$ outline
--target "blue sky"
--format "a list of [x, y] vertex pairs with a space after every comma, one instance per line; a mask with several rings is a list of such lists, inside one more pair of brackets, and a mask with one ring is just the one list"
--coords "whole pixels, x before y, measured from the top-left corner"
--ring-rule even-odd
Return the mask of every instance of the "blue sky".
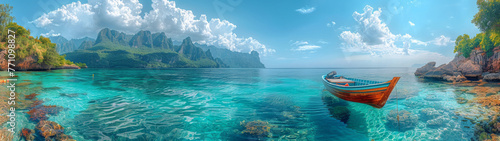
[[14, 7], [13, 14], [16, 18], [15, 21], [31, 30], [34, 36], [42, 35], [59, 35], [69, 38], [80, 38], [88, 36], [96, 39], [97, 32], [105, 26], [131, 34], [139, 30], [148, 30], [165, 32], [175, 40], [180, 40], [188, 36], [192, 37], [195, 42], [210, 44], [236, 51], [247, 52], [254, 50], [261, 52], [261, 61], [269, 68], [321, 68], [344, 67], [409, 67], [415, 64], [424, 64], [430, 61], [436, 61], [440, 64], [446, 63], [453, 58], [454, 41], [457, 36], [463, 34], [468, 34], [472, 36], [480, 32], [471, 22], [474, 14], [478, 11], [475, 1], [465, 0], [424, 1], [419, 0], [405, 1], [394, 0], [384, 1], [363, 1], [359, 0], [347, 1], [334, 1], [322, 0], [285, 2], [281, 1], [195, 0], [174, 1], [130, 0], [104, 0], [100, 1], [92, 0], [69, 1], [65, 0], [50, 0], [46, 2], [21, 0], [7, 2]]

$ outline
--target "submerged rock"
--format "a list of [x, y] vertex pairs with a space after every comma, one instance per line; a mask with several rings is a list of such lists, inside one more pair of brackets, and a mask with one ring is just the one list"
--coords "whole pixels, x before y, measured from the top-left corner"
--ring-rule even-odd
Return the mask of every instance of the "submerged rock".
[[56, 136], [58, 134], [63, 133], [64, 129], [62, 126], [55, 122], [51, 121], [48, 121], [44, 120], [46, 121], [41, 121], [37, 124], [36, 128], [37, 132], [38, 133], [45, 138], [50, 138]]
[[27, 112], [30, 118], [28, 118], [32, 121], [36, 122], [43, 121], [48, 119], [47, 115], [56, 115], [64, 108], [57, 106], [53, 105], [49, 105], [49, 106], [44, 105], [42, 106], [35, 106], [34, 108]]
[[498, 87], [487, 87], [481, 86], [477, 86], [472, 89], [466, 92], [469, 93], [473, 93], [480, 97], [484, 97], [488, 95], [489, 94], [497, 94], [500, 90], [500, 88]]
[[31, 100], [35, 98], [37, 98], [35, 97], [39, 95], [40, 94], [33, 93], [29, 95], [25, 95], [25, 99], [27, 99]]
[[444, 114], [443, 112], [445, 111], [441, 110], [437, 110], [433, 108], [426, 108], [420, 111], [420, 113], [421, 117], [425, 119], [433, 119], [438, 117]]
[[271, 133], [270, 131], [271, 127], [271, 125], [267, 122], [259, 120], [255, 120], [257, 121], [244, 122], [246, 121], [239, 122], [241, 123], [239, 124], [245, 128], [241, 133], [253, 136], [260, 138], [265, 137], [269, 137]]
[[429, 94], [423, 99], [430, 101], [440, 101], [443, 99], [439, 98], [441, 97], [435, 94]]
[[462, 104], [464, 104], [468, 102], [468, 100], [462, 97], [458, 97], [457, 99], [456, 97], [457, 103]]
[[440, 116], [434, 119], [429, 120], [425, 123], [427, 123], [427, 126], [432, 127], [437, 127], [442, 126], [446, 124], [450, 121], [450, 118], [446, 115], [442, 115], [444, 116]]
[[35, 131], [31, 129], [25, 128], [23, 128], [21, 132], [21, 139], [23, 139], [27, 141], [31, 141], [35, 140], [35, 136], [33, 134]]
[[330, 113], [334, 118], [339, 120], [345, 123], [349, 120], [350, 114], [350, 110], [345, 106], [334, 106], [336, 107], [329, 108]]
[[405, 110], [403, 110], [399, 111], [399, 115], [397, 111], [398, 110], [391, 110], [389, 114], [387, 116], [387, 125], [391, 128], [396, 129], [407, 130], [415, 128], [418, 122], [418, 116], [409, 112]]

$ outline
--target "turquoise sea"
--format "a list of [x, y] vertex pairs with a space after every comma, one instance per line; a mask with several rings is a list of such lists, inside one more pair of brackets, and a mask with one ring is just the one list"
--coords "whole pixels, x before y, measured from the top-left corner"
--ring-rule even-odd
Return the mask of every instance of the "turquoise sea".
[[[357, 69], [177, 69], [155, 70], [133, 69], [97, 69], [59, 70], [35, 72], [17, 72], [19, 82], [29, 82], [28, 86], [18, 86], [20, 95], [38, 93], [37, 98], [43, 101], [43, 105], [54, 105], [64, 107], [57, 115], [49, 115], [48, 120], [56, 122], [65, 128], [64, 132], [79, 141], [90, 140], [343, 140], [452, 140], [471, 140], [475, 134], [474, 120], [481, 120], [483, 112], [488, 112], [488, 109], [473, 103], [459, 104], [458, 97], [468, 100], [474, 99], [475, 95], [464, 92], [474, 86], [462, 86], [438, 82], [427, 82], [415, 77], [413, 68], [374, 68], [366, 69]], [[340, 100], [324, 90], [321, 76], [333, 70], [345, 76], [371, 80], [389, 80], [396, 76], [402, 77], [384, 108], [377, 109], [367, 105]], [[17, 127], [34, 129], [36, 124], [29, 120], [28, 110], [18, 110]], [[396, 119], [396, 113], [400, 113], [399, 124]]]

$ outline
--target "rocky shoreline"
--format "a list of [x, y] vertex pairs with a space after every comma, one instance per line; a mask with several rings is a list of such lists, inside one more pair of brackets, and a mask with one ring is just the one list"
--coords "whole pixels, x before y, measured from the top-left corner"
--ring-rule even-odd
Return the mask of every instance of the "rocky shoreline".
[[[74, 64], [70, 65], [65, 65], [58, 67], [43, 65], [39, 63], [37, 63], [38, 61], [37, 57], [33, 56], [28, 56], [28, 57], [18, 60], [17, 60], [13, 63], [17, 65], [13, 67], [16, 71], [46, 71], [50, 70], [67, 69], [81, 69], [80, 67]], [[8, 69], [8, 61], [7, 59], [3, 59], [1, 60], [0, 61], [0, 71], [4, 71]], [[5, 58], [7, 54], [7, 51], [5, 50], [1, 51], [0, 52], [0, 58]]]
[[435, 68], [436, 62], [430, 62], [420, 68], [418, 68], [414, 74], [419, 77], [426, 79], [430, 79], [441, 80], [452, 82], [460, 82], [473, 81], [480, 80], [490, 82], [496, 82], [500, 81], [500, 46], [494, 48], [493, 55], [488, 57], [485, 52], [478, 48], [474, 49], [471, 53], [469, 58], [465, 58], [462, 54], [458, 53], [453, 60], [446, 64], [443, 64]]

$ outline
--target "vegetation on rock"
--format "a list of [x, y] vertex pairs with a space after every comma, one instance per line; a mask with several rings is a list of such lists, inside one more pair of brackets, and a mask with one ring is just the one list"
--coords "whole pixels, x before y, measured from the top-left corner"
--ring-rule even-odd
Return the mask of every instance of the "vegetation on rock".
[[500, 0], [478, 0], [477, 3], [479, 11], [474, 17], [472, 22], [481, 29], [482, 33], [478, 33], [474, 38], [470, 38], [470, 36], [466, 34], [458, 36], [455, 42], [455, 48], [454, 53], [458, 52], [462, 54], [466, 58], [470, 57], [470, 53], [475, 49], [480, 49], [487, 53], [488, 57], [493, 55], [493, 49], [498, 46], [500, 46], [500, 9]]
[[[65, 65], [73, 65], [74, 63], [65, 59], [64, 56], [59, 55], [56, 51], [56, 44], [52, 43], [50, 39], [45, 37], [41, 36], [36, 37], [30, 36], [30, 30], [23, 27], [12, 21], [15, 18], [10, 15], [11, 13], [12, 7], [7, 4], [0, 4], [0, 54], [4, 54], [1, 56], [7, 57], [7, 53], [8, 45], [6, 42], [9, 40], [8, 35], [9, 35], [8, 31], [11, 30], [11, 34], [15, 35], [15, 49], [14, 49], [16, 57], [15, 66], [16, 70], [28, 70], [32, 69], [41, 70], [64, 66]], [[4, 64], [1, 69], [6, 70], [7, 65], [4, 57], [5, 60], [0, 63]]]

